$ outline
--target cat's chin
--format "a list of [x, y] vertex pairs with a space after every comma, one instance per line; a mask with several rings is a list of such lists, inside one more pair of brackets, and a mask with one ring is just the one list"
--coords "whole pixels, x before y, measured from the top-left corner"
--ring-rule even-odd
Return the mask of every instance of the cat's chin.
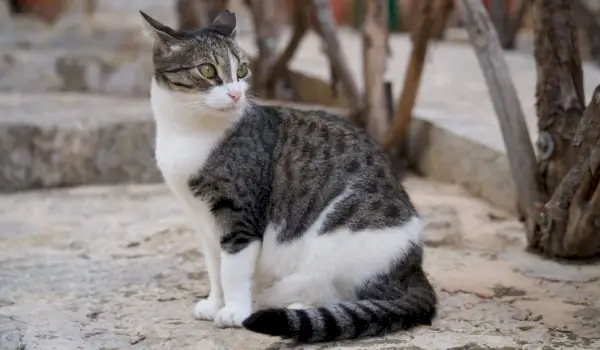
[[235, 113], [233, 114], [238, 114], [242, 112], [248, 104], [245, 102], [239, 102], [239, 103], [213, 108], [215, 112], [219, 113], [228, 114]]

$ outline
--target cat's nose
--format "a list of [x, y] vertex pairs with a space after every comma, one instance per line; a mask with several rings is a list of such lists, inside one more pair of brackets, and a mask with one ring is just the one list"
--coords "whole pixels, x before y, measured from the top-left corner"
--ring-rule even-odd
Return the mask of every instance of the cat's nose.
[[237, 91], [228, 91], [227, 94], [232, 100], [233, 102], [237, 102], [240, 98], [241, 96], [241, 92]]

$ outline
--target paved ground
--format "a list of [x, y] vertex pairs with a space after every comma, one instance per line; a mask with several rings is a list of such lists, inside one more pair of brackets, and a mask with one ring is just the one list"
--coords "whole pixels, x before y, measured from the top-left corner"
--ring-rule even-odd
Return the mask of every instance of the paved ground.
[[[240, 330], [217, 330], [210, 323], [193, 320], [191, 313], [195, 300], [209, 292], [202, 256], [176, 202], [162, 184], [106, 187], [88, 187], [4, 195], [0, 199], [0, 349], [276, 349], [289, 348], [288, 344]], [[524, 236], [521, 225], [512, 218], [467, 195], [460, 188], [409, 177], [407, 185], [427, 224], [426, 270], [432, 278], [441, 299], [440, 316], [433, 326], [358, 342], [299, 347], [303, 349], [543, 349], [557, 348], [594, 349], [600, 348], [600, 271], [598, 267], [566, 266], [540, 260], [523, 252]]]

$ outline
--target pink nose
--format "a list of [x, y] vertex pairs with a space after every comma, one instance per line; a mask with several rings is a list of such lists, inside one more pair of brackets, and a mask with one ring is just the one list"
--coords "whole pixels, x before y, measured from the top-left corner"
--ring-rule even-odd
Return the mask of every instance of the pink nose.
[[236, 102], [240, 99], [241, 95], [241, 93], [239, 92], [232, 92], [230, 91], [226, 94], [235, 102]]

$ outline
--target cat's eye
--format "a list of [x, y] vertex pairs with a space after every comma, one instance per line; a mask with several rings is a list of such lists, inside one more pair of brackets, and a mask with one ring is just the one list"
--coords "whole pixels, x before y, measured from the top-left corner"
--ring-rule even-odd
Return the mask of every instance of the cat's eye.
[[248, 68], [247, 64], [242, 64], [237, 68], [237, 72], [236, 74], [239, 79], [246, 77], [248, 73]]
[[214, 79], [216, 76], [216, 71], [215, 67], [211, 64], [202, 64], [199, 68], [201, 74], [207, 79]]

